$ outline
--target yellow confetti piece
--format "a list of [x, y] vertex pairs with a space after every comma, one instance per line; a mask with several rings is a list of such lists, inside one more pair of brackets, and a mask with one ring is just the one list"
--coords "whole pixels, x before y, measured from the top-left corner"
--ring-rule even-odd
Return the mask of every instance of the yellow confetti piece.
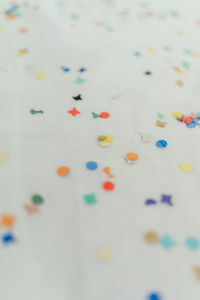
[[100, 249], [98, 254], [99, 258], [102, 262], [106, 262], [106, 263], [112, 260], [112, 259], [114, 255], [113, 251], [109, 248], [108, 247], [104, 247]]
[[155, 49], [151, 47], [149, 47], [148, 50], [148, 52], [153, 53], [155, 53]]
[[177, 118], [181, 118], [183, 116], [182, 112], [178, 111], [173, 111], [173, 115]]
[[113, 135], [110, 135], [106, 137], [107, 138], [103, 140], [106, 142], [113, 142]]
[[43, 72], [40, 72], [37, 74], [37, 78], [40, 79], [45, 79], [47, 77]]
[[180, 167], [182, 171], [187, 172], [191, 172], [192, 170], [192, 166], [189, 164], [185, 162], [184, 162], [180, 164]]
[[183, 32], [179, 31], [177, 32], [177, 36], [183, 36]]
[[3, 152], [0, 156], [0, 163], [5, 163], [8, 157], [8, 153], [7, 152]]
[[2, 27], [0, 27], [0, 32], [3, 32], [4, 30], [4, 28]]
[[27, 50], [21, 50], [18, 52], [18, 56], [26, 56], [27, 54]]
[[200, 56], [198, 53], [193, 53], [193, 57], [195, 58], [199, 58]]

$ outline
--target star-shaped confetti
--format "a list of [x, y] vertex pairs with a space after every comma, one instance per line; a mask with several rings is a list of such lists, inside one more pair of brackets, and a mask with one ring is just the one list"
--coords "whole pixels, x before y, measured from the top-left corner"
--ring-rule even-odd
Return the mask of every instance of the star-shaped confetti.
[[171, 206], [173, 206], [172, 200], [172, 196], [171, 195], [167, 195], [163, 194], [161, 200], [162, 203], [165, 203]]
[[38, 206], [34, 203], [29, 203], [31, 204], [25, 204], [25, 209], [26, 209], [28, 213], [33, 214], [40, 212], [39, 211], [39, 210]]
[[68, 111], [68, 114], [69, 112], [72, 116], [76, 116], [76, 115], [81, 113], [74, 107], [73, 109]]

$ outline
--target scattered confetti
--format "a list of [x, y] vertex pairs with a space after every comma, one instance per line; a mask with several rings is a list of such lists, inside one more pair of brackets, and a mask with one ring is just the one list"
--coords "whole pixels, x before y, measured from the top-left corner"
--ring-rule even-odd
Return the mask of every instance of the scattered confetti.
[[112, 250], [111, 249], [107, 247], [104, 247], [100, 249], [98, 254], [99, 258], [101, 261], [106, 263], [110, 262], [113, 258], [114, 254]]
[[167, 146], [167, 141], [165, 140], [159, 140], [156, 142], [156, 146], [160, 148], [166, 148]]
[[111, 168], [108, 166], [107, 166], [103, 169], [103, 173], [104, 172], [109, 176], [107, 177], [112, 178], [116, 176], [112, 174], [111, 173]]
[[19, 29], [19, 32], [24, 34], [28, 32], [27, 28], [23, 27]]
[[72, 97], [73, 99], [77, 101], [82, 100], [81, 95], [80, 93], [79, 95]]
[[127, 153], [124, 158], [126, 162], [130, 164], [135, 163], [136, 160], [138, 160], [138, 154], [134, 153]]
[[156, 125], [159, 127], [166, 127], [166, 124], [168, 123], [157, 120]]
[[2, 214], [1, 223], [0, 222], [1, 226], [7, 227], [9, 228], [13, 228], [15, 223], [16, 219], [15, 217], [10, 215], [4, 214], [3, 216]]
[[27, 210], [29, 214], [34, 214], [39, 212], [39, 210], [38, 206], [34, 203], [29, 203], [31, 204], [25, 204], [25, 206], [24, 206], [26, 210]]
[[148, 75], [152, 75], [152, 72], [150, 71], [145, 71], [145, 74]]
[[164, 203], [170, 205], [168, 206], [173, 206], [172, 200], [172, 196], [171, 195], [167, 195], [163, 194], [161, 198], [161, 203]]
[[65, 166], [62, 166], [58, 168], [57, 171], [58, 175], [63, 176], [65, 176], [69, 174], [70, 173], [70, 169], [69, 168]]
[[162, 300], [161, 296], [156, 292], [155, 294], [155, 292], [150, 294], [149, 293], [148, 300]]
[[37, 75], [37, 78], [41, 80], [41, 79], [45, 79], [47, 77], [43, 72], [39, 72]]
[[86, 80], [80, 77], [76, 77], [78, 78], [74, 81], [79, 84], [83, 84], [85, 81]]
[[8, 152], [4, 152], [0, 154], [0, 163], [2, 164], [6, 162], [8, 158]]
[[93, 204], [97, 202], [96, 196], [95, 193], [91, 193], [93, 194], [84, 195], [85, 202], [88, 204]]
[[68, 111], [68, 114], [69, 112], [72, 116], [76, 116], [76, 115], [81, 113], [74, 107], [73, 109]]
[[35, 114], [42, 114], [45, 112], [42, 110], [38, 110], [32, 109], [31, 108], [30, 113], [34, 115]]
[[200, 280], [200, 266], [197, 266], [193, 268], [194, 271], [197, 279]]
[[150, 231], [145, 234], [145, 239], [148, 243], [152, 244], [156, 244], [158, 243], [160, 239], [158, 234], [157, 233], [153, 231]]
[[198, 239], [197, 241], [197, 239], [193, 237], [189, 237], [186, 239], [186, 243], [188, 247], [192, 250], [198, 250], [200, 246], [200, 243]]
[[181, 80], [177, 80], [176, 83], [178, 85], [181, 87], [185, 86], [184, 85], [184, 82]]
[[61, 69], [65, 72], [70, 72], [70, 68], [65, 67], [61, 66]]
[[19, 56], [26, 56], [28, 52], [28, 50], [26, 49], [21, 49], [23, 50], [19, 50], [18, 55]]
[[134, 54], [136, 57], [141, 57], [141, 52], [137, 51], [135, 51]]
[[168, 235], [166, 235], [162, 237], [160, 241], [163, 246], [167, 249], [169, 249], [176, 245], [176, 242]]
[[7, 233], [3, 234], [2, 238], [2, 242], [5, 244], [10, 244], [15, 242], [16, 240], [13, 234], [14, 233]]
[[151, 142], [152, 138], [150, 135], [145, 135], [147, 134], [140, 133], [141, 139], [143, 143], [147, 143]]
[[166, 117], [161, 113], [159, 112], [157, 115], [158, 118], [163, 119]]
[[189, 164], [185, 162], [182, 162], [180, 165], [181, 170], [185, 172], [191, 172], [192, 170], [192, 166]]
[[105, 181], [103, 185], [103, 187], [106, 191], [110, 191], [114, 190], [115, 186], [114, 183], [113, 183], [109, 181]]
[[154, 205], [158, 203], [153, 199], [147, 199], [145, 202], [146, 205]]
[[32, 196], [32, 199], [33, 203], [38, 204], [36, 205], [41, 204], [44, 202], [44, 198], [40, 195], [36, 194]]
[[82, 73], [86, 71], [86, 68], [80, 68], [79, 71], [80, 72]]
[[98, 164], [97, 163], [93, 161], [89, 161], [88, 163], [87, 161], [86, 167], [87, 169], [92, 170], [96, 170], [98, 168]]

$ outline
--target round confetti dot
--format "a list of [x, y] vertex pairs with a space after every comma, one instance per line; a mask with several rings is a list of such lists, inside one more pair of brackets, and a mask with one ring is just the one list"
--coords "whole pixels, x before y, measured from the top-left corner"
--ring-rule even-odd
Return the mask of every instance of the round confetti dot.
[[126, 158], [131, 161], [134, 161], [138, 159], [138, 155], [135, 153], [128, 153], [127, 155], [126, 153]]
[[69, 174], [70, 173], [70, 169], [68, 167], [62, 166], [57, 169], [57, 173], [61, 176], [65, 176]]
[[106, 247], [104, 247], [100, 249], [98, 254], [99, 258], [102, 262], [108, 262], [112, 259], [114, 254], [113, 253], [113, 252], [110, 248]]
[[157, 233], [152, 231], [150, 231], [146, 233], [145, 236], [146, 241], [151, 244], [155, 244], [159, 242], [159, 237]]
[[108, 191], [110, 191], [114, 190], [115, 186], [114, 183], [113, 183], [109, 181], [105, 181], [103, 185], [103, 188]]
[[89, 161], [89, 163], [88, 161], [86, 165], [87, 169], [92, 170], [96, 170], [98, 168], [98, 164], [97, 163], [93, 161]]
[[200, 245], [199, 241], [195, 238], [191, 237], [189, 237], [188, 239], [187, 237], [186, 243], [190, 249], [191, 248], [193, 250], [197, 250], [198, 249]]
[[167, 146], [167, 141], [165, 140], [159, 140], [156, 142], [156, 146], [160, 148], [166, 148]]
[[100, 147], [106, 148], [110, 146], [112, 144], [110, 142], [106, 141], [102, 140], [104, 141], [99, 141], [98, 144]]
[[173, 115], [177, 118], [181, 118], [183, 116], [182, 112], [178, 111], [173, 111]]
[[191, 172], [192, 170], [192, 166], [189, 164], [185, 162], [182, 162], [180, 165], [181, 170], [185, 172]]
[[110, 114], [106, 112], [101, 112], [100, 116], [103, 118], [109, 118]]
[[36, 204], [42, 204], [44, 201], [43, 197], [40, 195], [36, 195], [38, 194], [32, 196], [32, 201]]
[[159, 294], [155, 293], [151, 293], [148, 297], [148, 300], [161, 300], [161, 298]]

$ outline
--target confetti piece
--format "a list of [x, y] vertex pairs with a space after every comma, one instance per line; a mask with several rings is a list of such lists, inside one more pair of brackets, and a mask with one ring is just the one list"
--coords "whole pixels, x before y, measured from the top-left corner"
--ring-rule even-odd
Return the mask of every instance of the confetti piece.
[[41, 80], [41, 79], [45, 79], [47, 77], [43, 72], [39, 72], [36, 76], [37, 76], [37, 78]]
[[0, 32], [3, 32], [4, 30], [4, 28], [2, 27], [0, 27]]
[[102, 112], [101, 111], [100, 116], [105, 119], [110, 117], [110, 114], [106, 112]]
[[191, 172], [192, 170], [192, 166], [189, 164], [185, 162], [182, 162], [180, 165], [181, 170], [185, 172]]
[[79, 95], [72, 97], [73, 99], [77, 101], [82, 100], [81, 95], [80, 93]]
[[79, 71], [81, 73], [85, 72], [86, 70], [86, 68], [80, 68]]
[[152, 138], [150, 135], [145, 135], [147, 134], [140, 133], [141, 139], [142, 142], [145, 143], [151, 142]]
[[165, 114], [164, 116], [163, 114], [159, 112], [157, 115], [158, 118], [163, 119], [165, 118]]
[[27, 33], [28, 32], [27, 28], [23, 28], [25, 27], [19, 29], [20, 34], [21, 33]]
[[96, 170], [98, 168], [98, 164], [97, 163], [93, 161], [89, 161], [88, 163], [87, 161], [86, 167], [87, 169], [92, 170]]
[[190, 122], [192, 123], [186, 124], [185, 123], [186, 127], [191, 128], [195, 128], [196, 127], [196, 123], [194, 122]]
[[70, 68], [65, 67], [61, 66], [61, 69], [65, 72], [70, 72]]
[[79, 84], [83, 84], [85, 81], [86, 80], [80, 77], [76, 77], [78, 78], [74, 81]]
[[152, 75], [152, 72], [150, 71], [145, 71], [145, 74], [148, 75]]
[[159, 140], [156, 142], [156, 146], [160, 148], [166, 148], [167, 146], [167, 141], [165, 140]]
[[92, 112], [93, 118], [100, 118], [102, 117], [98, 114], [94, 112]]
[[200, 245], [199, 241], [195, 238], [193, 237], [189, 237], [186, 239], [186, 243], [188, 247], [192, 250], [198, 250]]
[[127, 153], [124, 158], [126, 162], [130, 164], [135, 163], [136, 160], [138, 160], [138, 154], [134, 153]]
[[178, 111], [173, 111], [173, 115], [177, 118], [182, 118], [183, 115], [182, 112]]
[[181, 87], [185, 86], [184, 85], [184, 82], [181, 80], [177, 80], [176, 83], [178, 85]]
[[161, 197], [161, 203], [165, 203], [169, 205], [169, 206], [173, 206], [172, 200], [172, 196], [171, 195], [167, 195], [163, 194]]
[[108, 135], [104, 140], [105, 142], [109, 142], [112, 143], [113, 141], [113, 135]]
[[153, 199], [147, 199], [145, 202], [146, 205], [154, 205], [158, 203]]
[[2, 164], [6, 162], [8, 157], [8, 152], [4, 152], [0, 154], [0, 163], [2, 163]]
[[95, 193], [91, 193], [93, 194], [84, 195], [85, 202], [88, 204], [93, 204], [97, 202], [96, 196]]
[[107, 141], [102, 140], [104, 141], [99, 141], [98, 144], [100, 147], [106, 148], [110, 147], [111, 143]]
[[104, 247], [100, 249], [98, 255], [99, 259], [103, 262], [107, 263], [110, 262], [113, 258], [114, 254], [112, 250], [111, 249], [107, 247]]
[[39, 210], [38, 206], [34, 203], [29, 203], [31, 204], [25, 204], [24, 206], [25, 208], [28, 212], [30, 214], [38, 213], [39, 211]]
[[36, 194], [31, 197], [32, 198], [32, 202], [38, 205], [42, 204], [44, 202], [44, 198], [40, 195]]
[[67, 167], [63, 166], [62, 166], [58, 168], [57, 171], [58, 175], [63, 176], [65, 176], [69, 174], [71, 170]]
[[76, 116], [76, 115], [81, 113], [74, 107], [73, 109], [68, 111], [68, 114], [69, 112], [72, 116]]
[[145, 234], [145, 239], [148, 243], [152, 244], [156, 244], [158, 243], [160, 239], [157, 233], [153, 231], [150, 231]]
[[194, 53], [193, 56], [195, 58], [199, 58], [200, 56], [198, 53]]
[[148, 47], [148, 52], [151, 53], [155, 53], [155, 49], [151, 47], [149, 49]]
[[200, 266], [197, 266], [193, 268], [197, 279], [200, 280]]
[[141, 57], [141, 52], [137, 51], [135, 51], [134, 54], [136, 57]]
[[104, 172], [109, 176], [107, 177], [112, 178], [116, 176], [112, 174], [111, 173], [111, 168], [108, 166], [107, 166], [103, 169], [103, 173]]
[[163, 246], [167, 249], [169, 249], [176, 245], [176, 242], [168, 235], [166, 235], [162, 237], [160, 241]]
[[182, 64], [185, 69], [188, 70], [189, 70], [190, 66], [190, 63], [188, 61], [184, 61]]
[[11, 228], [13, 228], [15, 223], [16, 219], [15, 217], [10, 215], [4, 214], [3, 216], [2, 214], [1, 224], [0, 222], [1, 226]]
[[34, 115], [35, 114], [42, 114], [45, 112], [42, 110], [36, 110], [32, 109], [31, 108], [30, 113]]
[[2, 238], [2, 242], [5, 244], [10, 244], [15, 242], [16, 240], [13, 234], [14, 233], [7, 233], [3, 235]]
[[109, 181], [105, 181], [103, 184], [103, 188], [107, 191], [113, 191], [115, 187], [114, 183], [113, 183]]
[[162, 300], [160, 295], [159, 294], [154, 292], [154, 293], [149, 294], [148, 299], [149, 300]]
[[168, 123], [161, 121], [157, 120], [156, 125], [159, 127], [164, 127], [162, 128], [166, 127], [166, 124]]
[[26, 56], [28, 52], [28, 50], [26, 49], [21, 49], [23, 50], [19, 50], [18, 55], [19, 56]]

